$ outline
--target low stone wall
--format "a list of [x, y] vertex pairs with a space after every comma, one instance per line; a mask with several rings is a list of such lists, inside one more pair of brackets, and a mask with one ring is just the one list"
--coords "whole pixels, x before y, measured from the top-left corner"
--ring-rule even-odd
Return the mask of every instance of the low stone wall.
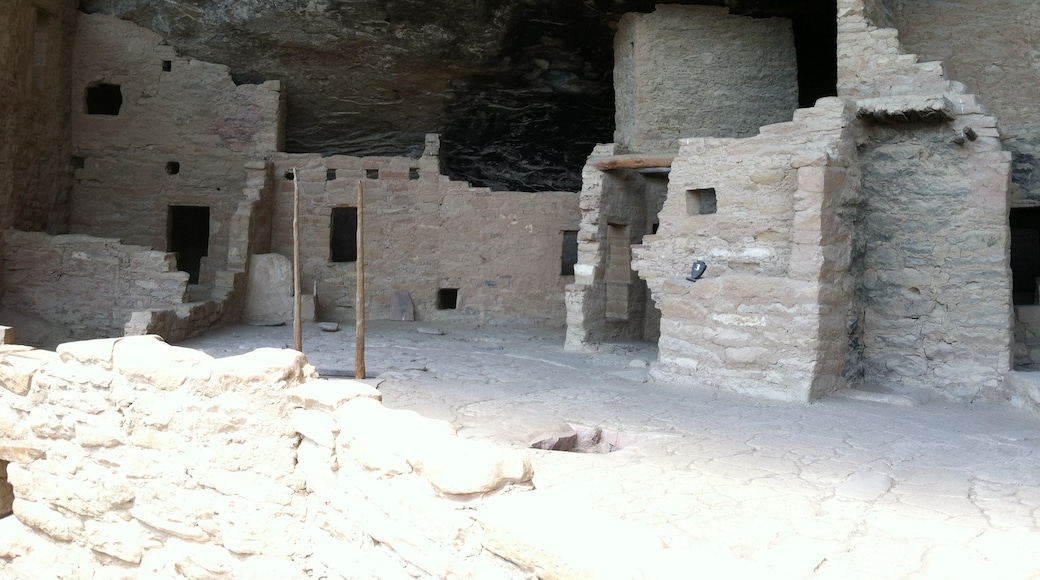
[[118, 240], [79, 235], [50, 236], [44, 233], [9, 230], [5, 234], [5, 277], [7, 286], [2, 299], [5, 306], [34, 313], [53, 323], [66, 327], [77, 337], [116, 336], [123, 334], [124, 326], [133, 312], [158, 306], [179, 304], [184, 301], [188, 275], [177, 271], [173, 255], [139, 246], [125, 245]]
[[[300, 221], [302, 288], [309, 293], [316, 288], [318, 318], [343, 322], [354, 321], [356, 262], [331, 260], [332, 209], [356, 207], [359, 181], [364, 189], [364, 239], [367, 315], [374, 319], [390, 318], [390, 300], [395, 291], [409, 291], [418, 320], [475, 319], [562, 325], [565, 317], [564, 287], [573, 279], [560, 273], [564, 231], [573, 230], [580, 219], [576, 192], [493, 192], [440, 176], [437, 136], [430, 135], [425, 155], [417, 160], [404, 157], [362, 157], [276, 154], [273, 159], [275, 186], [271, 250], [292, 257], [293, 169], [297, 170], [301, 200]], [[453, 303], [445, 304], [438, 298], [441, 290], [455, 291]]]
[[14, 580], [38, 578], [41, 569], [56, 577], [78, 577], [103, 572], [106, 578], [171, 577], [206, 578], [516, 578], [631, 577], [676, 559], [650, 531], [568, 505], [554, 503], [532, 491], [533, 468], [527, 453], [456, 436], [450, 424], [381, 406], [379, 390], [359, 381], [319, 379], [303, 355], [290, 350], [264, 349], [223, 360], [144, 336], [66, 343], [53, 352], [12, 345], [0, 347], [0, 460], [6, 461], [14, 495], [14, 517], [0, 521], [0, 576]]

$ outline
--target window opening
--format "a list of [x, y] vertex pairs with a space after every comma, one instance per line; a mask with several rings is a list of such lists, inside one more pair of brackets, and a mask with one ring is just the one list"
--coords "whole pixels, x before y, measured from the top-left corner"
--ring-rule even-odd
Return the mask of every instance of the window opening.
[[284, 173], [284, 179], [290, 181], [294, 180], [294, 175], [292, 171], [288, 171]]
[[378, 179], [379, 177], [379, 169], [366, 169], [366, 178], [371, 179]]
[[120, 85], [104, 83], [99, 83], [87, 88], [86, 93], [86, 102], [87, 114], [92, 115], [109, 115], [114, 116], [119, 115], [123, 101]]
[[1013, 303], [1017, 305], [1037, 304], [1037, 280], [1040, 275], [1040, 208], [1011, 208], [1010, 213], [1011, 242], [1010, 259], [1013, 281]]
[[458, 299], [458, 288], [442, 288], [438, 290], [437, 297], [437, 310], [453, 310], [457, 309]]
[[562, 232], [561, 270], [560, 276], [573, 276], [578, 257], [578, 250], [577, 231], [566, 230]]
[[337, 178], [337, 170], [335, 169], [327, 169], [326, 174], [326, 180], [329, 181], [336, 180]]
[[413, 167], [409, 169], [409, 179], [412, 180], [417, 180], [421, 177], [420, 176], [418, 168]]
[[713, 187], [712, 188], [696, 189], [687, 190], [686, 203], [687, 215], [693, 215], [714, 214], [717, 210], [717, 202], [716, 191]]
[[169, 206], [168, 221], [168, 246], [167, 251], [177, 253], [177, 269], [189, 273], [189, 284], [198, 284], [202, 258], [208, 256], [210, 207], [201, 206]]
[[167, 72], [173, 71], [172, 70], [172, 61], [170, 60], [163, 60], [162, 63], [162, 71]]
[[85, 158], [80, 156], [73, 156], [71, 159], [72, 168], [77, 169], [81, 169], [85, 168]]
[[167, 174], [172, 175], [177, 175], [180, 171], [180, 166], [179, 162], [174, 161], [166, 162], [166, 166], [165, 170]]
[[330, 262], [356, 262], [357, 258], [357, 207], [338, 207], [332, 208], [331, 219], [330, 242]]

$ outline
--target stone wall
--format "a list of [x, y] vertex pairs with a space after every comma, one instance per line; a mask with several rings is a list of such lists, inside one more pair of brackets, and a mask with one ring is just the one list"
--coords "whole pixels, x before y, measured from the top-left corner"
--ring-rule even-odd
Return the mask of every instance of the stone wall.
[[[564, 321], [563, 289], [570, 277], [561, 275], [562, 232], [575, 229], [578, 220], [577, 195], [569, 192], [546, 193], [493, 192], [448, 179], [439, 173], [435, 136], [431, 136], [426, 155], [417, 160], [404, 157], [363, 157], [303, 155], [276, 155], [274, 161], [277, 190], [274, 198], [272, 252], [292, 256], [292, 169], [297, 168], [301, 195], [302, 286], [308, 293], [316, 288], [318, 318], [343, 322], [354, 320], [356, 261], [331, 262], [330, 245], [332, 208], [356, 207], [358, 181], [364, 188], [366, 315], [376, 319], [389, 317], [392, 292], [409, 291], [417, 319], [493, 319], [559, 325]], [[438, 307], [438, 293], [443, 289], [457, 289], [455, 308]]]
[[[854, 152], [850, 123], [852, 115], [840, 99], [822, 99], [816, 108], [797, 111], [794, 122], [763, 127], [759, 136], [747, 139], [686, 139], [672, 165], [667, 199], [659, 216], [661, 229], [634, 249], [633, 267], [645, 279], [662, 314], [658, 364], [652, 374], [658, 381], [697, 385], [779, 399], [806, 400], [844, 386], [841, 378], [850, 287], [845, 275], [849, 262], [850, 230], [839, 214], [856, 199], [855, 179], [847, 178]], [[706, 274], [697, 282], [686, 281], [692, 263], [697, 259], [707, 262]]]
[[[319, 379], [301, 353], [270, 348], [223, 359], [167, 345], [155, 337], [127, 337], [68, 343], [51, 352], [10, 345], [0, 347], [0, 458], [6, 461], [15, 496], [13, 517], [0, 520], [0, 577], [13, 580], [39, 578], [40, 569], [56, 577], [319, 578], [494, 578], [653, 577], [690, 559], [665, 548], [659, 535], [638, 525], [533, 490], [531, 452], [458, 437], [448, 423], [381, 406], [379, 391], [360, 381]], [[569, 522], [565, 531], [551, 525], [554, 518]]]
[[651, 14], [628, 13], [621, 19], [615, 39], [615, 140], [619, 151], [675, 152], [678, 146], [677, 139], [688, 137], [737, 137], [754, 135], [760, 126], [790, 119], [791, 113], [798, 105], [797, 68], [791, 20], [779, 18], [757, 19], [729, 15], [726, 7], [659, 5]]
[[[0, 22], [4, 23], [5, 31], [0, 40], [0, 98], [4, 111], [0, 118], [0, 176], [0, 231], [13, 227], [32, 230], [62, 231], [64, 206], [71, 180], [69, 133], [67, 122], [71, 44], [75, 35], [77, 2], [73, 0], [7, 0], [0, 7]], [[2, 271], [3, 242], [0, 238], [0, 295], [4, 287]]]
[[9, 230], [5, 234], [6, 243], [5, 276], [9, 284], [2, 300], [5, 306], [38, 314], [53, 323], [66, 328], [76, 337], [120, 336], [133, 311], [183, 303], [186, 291], [187, 273], [176, 271], [173, 255], [139, 246], [124, 245], [117, 240], [78, 235], [50, 236], [44, 233]]
[[[996, 140], [995, 119], [977, 116], [948, 125], [875, 126], [860, 152], [864, 191], [864, 205], [858, 232], [863, 241], [852, 270], [861, 277], [856, 325], [861, 332], [865, 387], [903, 392], [941, 390], [944, 395], [965, 400], [998, 395], [1009, 367], [1010, 332], [1009, 239], [1007, 228], [1007, 162]], [[968, 125], [990, 137], [989, 145], [969, 146], [951, 143], [959, 128]]]
[[1040, 204], [1040, 115], [1036, 106], [1040, 81], [1040, 68], [1037, 64], [1036, 23], [1040, 21], [1040, 5], [1029, 0], [1010, 0], [988, 5], [981, 11], [977, 3], [968, 0], [902, 2], [895, 18], [901, 43], [909, 50], [931, 60], [942, 60], [950, 77], [965, 84], [982, 98], [997, 118], [1004, 145], [1014, 154], [1013, 206], [1032, 206]]
[[[78, 167], [71, 197], [70, 232], [122, 238], [125, 242], [164, 251], [170, 250], [170, 206], [209, 207], [208, 255], [203, 259], [200, 282], [212, 289], [217, 271], [228, 268], [229, 233], [245, 184], [244, 164], [262, 158], [281, 147], [283, 96], [276, 80], [258, 85], [234, 85], [226, 67], [180, 56], [157, 35], [130, 23], [106, 16], [81, 14], [73, 65], [71, 121], [74, 153]], [[118, 87], [120, 102], [117, 114], [89, 114], [87, 94], [101, 84]]]
[[645, 283], [635, 275], [631, 265], [631, 253], [658, 225], [658, 215], [667, 192], [668, 179], [662, 174], [642, 174], [632, 169], [603, 171], [596, 167], [597, 162], [610, 158], [617, 151], [614, 144], [596, 146], [583, 171], [583, 188], [580, 194], [581, 220], [578, 231], [578, 256], [573, 283], [566, 286], [567, 332], [565, 347], [571, 350], [594, 350], [596, 343], [623, 340], [656, 339], [659, 334], [659, 311], [651, 299]]

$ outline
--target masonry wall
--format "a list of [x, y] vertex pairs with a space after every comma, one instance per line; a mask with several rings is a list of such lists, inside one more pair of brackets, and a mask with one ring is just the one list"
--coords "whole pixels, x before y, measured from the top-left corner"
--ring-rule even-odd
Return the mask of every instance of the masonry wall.
[[620, 152], [675, 152], [678, 147], [677, 139], [689, 137], [736, 137], [754, 135], [760, 126], [787, 120], [798, 105], [797, 72], [793, 33], [790, 20], [781, 18], [757, 19], [729, 15], [725, 7], [664, 5], [649, 14], [629, 13], [621, 19], [615, 41], [615, 63], [616, 127], [614, 139]]
[[[291, 257], [293, 180], [285, 178], [297, 167], [301, 197], [302, 286], [308, 293], [316, 287], [318, 316], [322, 319], [346, 322], [354, 320], [356, 262], [332, 262], [330, 252], [331, 212], [335, 207], [356, 207], [358, 181], [364, 189], [366, 315], [376, 319], [389, 317], [391, 296], [396, 290], [410, 293], [417, 319], [491, 319], [561, 325], [564, 320], [563, 290], [570, 277], [561, 275], [562, 232], [574, 229], [578, 221], [577, 194], [567, 192], [545, 193], [494, 192], [451, 180], [439, 174], [439, 161], [434, 153], [419, 159], [304, 155], [277, 155], [273, 166], [277, 187], [274, 199], [272, 251]], [[438, 309], [438, 292], [443, 289], [458, 289], [456, 309]]]
[[[448, 423], [381, 406], [379, 391], [363, 382], [319, 379], [303, 355], [291, 350], [261, 349], [245, 355], [216, 360], [200, 352], [170, 346], [151, 336], [64, 343], [56, 352], [0, 344], [0, 459], [6, 462], [15, 497], [14, 516], [0, 520], [0, 577], [15, 580], [39, 578], [41, 569], [53, 577], [318, 578], [403, 578], [660, 577], [663, 571], [692, 566], [689, 555], [668, 549], [656, 531], [533, 490], [531, 452], [458, 437]], [[554, 517], [569, 522], [566, 531], [549, 526]]]
[[68, 329], [74, 337], [120, 336], [133, 311], [182, 303], [186, 292], [187, 273], [176, 271], [173, 255], [144, 247], [121, 244], [117, 240], [79, 235], [50, 236], [45, 233], [8, 230], [5, 234], [6, 245], [5, 276], [9, 284], [2, 301], [5, 306], [38, 314], [50, 322]]
[[901, 45], [928, 60], [942, 60], [950, 77], [967, 85], [971, 91], [980, 95], [998, 121], [1005, 148], [1014, 154], [1013, 206], [1030, 206], [1040, 204], [1040, 115], [1035, 105], [1040, 93], [1040, 68], [1036, 63], [1036, 23], [1040, 21], [1040, 4], [1027, 0], [1011, 0], [992, 4], [981, 10], [976, 2], [965, 0], [940, 1], [927, 0], [901, 4], [895, 19]]
[[[127, 243], [164, 251], [169, 250], [169, 205], [209, 207], [209, 255], [204, 258], [200, 282], [212, 288], [216, 271], [227, 268], [230, 222], [244, 193], [246, 161], [261, 159], [281, 146], [283, 96], [278, 82], [235, 86], [226, 67], [180, 56], [155, 33], [109, 16], [82, 14], [73, 65], [71, 121], [74, 153], [78, 166], [71, 198], [69, 230], [74, 233], [121, 238]], [[117, 115], [87, 114], [87, 90], [99, 84], [118, 85], [122, 100]]]
[[566, 348], [573, 350], [596, 349], [596, 343], [623, 340], [657, 339], [660, 329], [660, 313], [651, 298], [645, 282], [637, 277], [631, 265], [632, 248], [642, 243], [658, 224], [658, 215], [667, 192], [668, 178], [662, 174], [644, 175], [635, 170], [602, 171], [595, 166], [596, 162], [611, 156], [617, 151], [614, 144], [596, 146], [583, 171], [583, 188], [580, 194], [581, 219], [578, 232], [578, 259], [575, 269], [574, 282], [566, 287], [567, 326]]
[[[34, 230], [62, 231], [64, 224], [64, 207], [71, 181], [71, 167], [69, 163], [68, 94], [72, 39], [75, 35], [77, 2], [73, 0], [8, 0], [0, 8], [0, 21], [4, 22], [5, 31], [0, 40], [0, 98], [4, 111], [0, 118], [0, 132], [4, 137], [0, 142], [0, 231], [13, 227]], [[0, 273], [0, 295], [5, 283]], [[0, 239], [0, 257], [4, 251]]]
[[[845, 321], [852, 288], [846, 274], [851, 240], [849, 226], [840, 217], [841, 209], [856, 200], [855, 180], [847, 177], [854, 143], [848, 130], [851, 114], [840, 99], [824, 99], [814, 108], [797, 111], [794, 122], [763, 127], [760, 136], [747, 139], [686, 139], [672, 165], [667, 199], [660, 214], [660, 229], [635, 248], [633, 266], [649, 286], [662, 315], [658, 365], [651, 371], [656, 380], [789, 400], [807, 400], [845, 385], [841, 376], [846, 332]], [[704, 276], [695, 282], [686, 280], [691, 263], [698, 259], [708, 263]], [[709, 194], [715, 202], [704, 204]]]
[[[1010, 308], [1006, 190], [1008, 177], [1006, 162], [986, 163], [992, 154], [950, 143], [956, 128], [945, 124], [929, 126], [874, 126], [861, 153], [865, 204], [859, 233], [863, 238], [861, 252], [853, 268], [863, 280], [858, 292], [862, 307], [856, 321], [861, 333], [865, 387], [902, 392], [941, 391], [945, 396], [967, 400], [998, 395], [1009, 367], [1009, 312]], [[978, 118], [972, 124], [979, 131], [984, 130]]]

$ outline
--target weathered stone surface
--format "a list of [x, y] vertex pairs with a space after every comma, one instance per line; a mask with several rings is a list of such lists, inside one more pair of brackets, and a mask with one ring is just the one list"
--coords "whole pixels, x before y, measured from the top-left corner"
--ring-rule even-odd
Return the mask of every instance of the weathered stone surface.
[[348, 401], [361, 397], [381, 400], [382, 395], [376, 388], [364, 382], [350, 379], [320, 379], [309, 381], [300, 386], [285, 392], [289, 402], [298, 407], [311, 410], [333, 411]]
[[414, 461], [413, 466], [428, 479], [435, 489], [443, 494], [467, 496], [494, 492], [506, 485], [529, 482], [533, 474], [533, 469], [528, 458], [520, 453], [483, 442], [453, 437], [444, 437], [425, 447]]
[[29, 392], [34, 374], [42, 367], [47, 364], [58, 360], [58, 356], [49, 351], [38, 350], [15, 346], [0, 346], [0, 385], [17, 395], [25, 395]]
[[251, 256], [248, 287], [243, 321], [255, 324], [274, 324], [291, 323], [293, 319], [293, 298], [292, 294], [293, 284], [292, 263], [290, 259], [278, 254], [262, 254]]

